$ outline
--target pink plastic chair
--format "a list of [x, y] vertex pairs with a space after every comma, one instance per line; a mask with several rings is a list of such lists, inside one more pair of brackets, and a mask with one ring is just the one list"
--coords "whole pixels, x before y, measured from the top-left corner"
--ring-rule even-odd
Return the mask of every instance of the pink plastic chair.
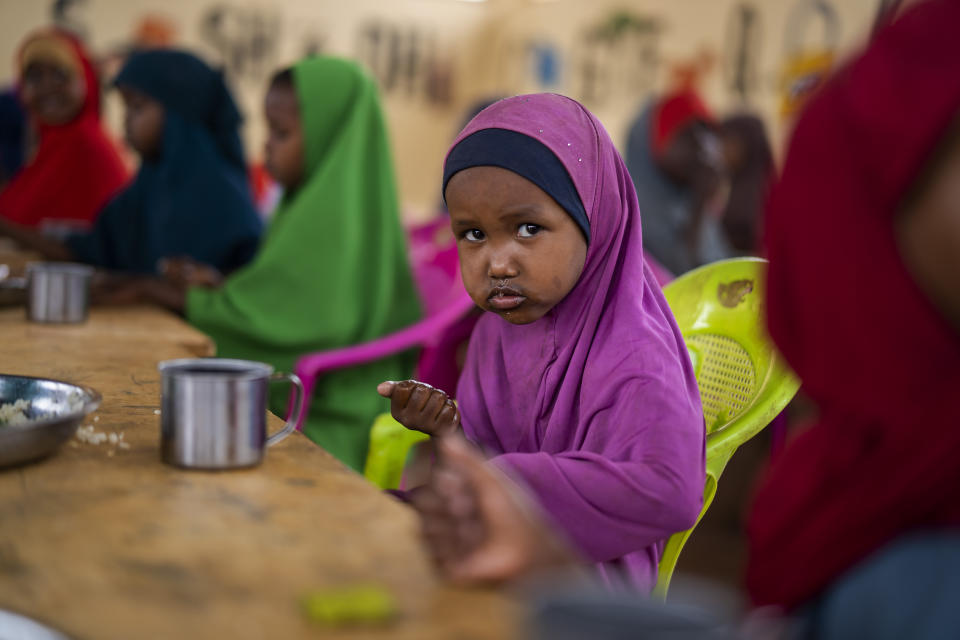
[[662, 287], [666, 285], [676, 278], [676, 277], [671, 273], [650, 255], [645, 255], [644, 257], [654, 276], [659, 285]]
[[295, 372], [303, 382], [306, 401], [297, 429], [301, 430], [318, 377], [330, 371], [373, 361], [420, 346], [421, 350], [417, 365], [416, 378], [453, 394], [459, 372], [455, 356], [458, 346], [469, 337], [477, 318], [469, 313], [475, 306], [462, 284], [454, 239], [450, 233], [447, 218], [442, 218], [408, 230], [412, 272], [427, 316], [412, 326], [371, 341], [338, 349], [303, 355], [295, 363]]

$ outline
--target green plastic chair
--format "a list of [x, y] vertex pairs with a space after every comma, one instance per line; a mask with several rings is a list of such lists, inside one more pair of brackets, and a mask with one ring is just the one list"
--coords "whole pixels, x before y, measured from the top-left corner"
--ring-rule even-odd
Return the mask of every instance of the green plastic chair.
[[[792, 399], [800, 384], [786, 366], [766, 334], [764, 326], [763, 293], [766, 261], [758, 258], [739, 258], [711, 263], [681, 276], [664, 287], [664, 292], [685, 340], [699, 386], [707, 431], [706, 476], [704, 502], [697, 524], [715, 497], [718, 479], [736, 449], [768, 425]], [[406, 429], [384, 413], [375, 422], [371, 431], [370, 446], [364, 476], [383, 489], [398, 488], [410, 446], [428, 438], [425, 434]], [[665, 598], [680, 552], [692, 532], [693, 528], [668, 538], [661, 560], [654, 596]]]
[[409, 452], [415, 444], [430, 439], [427, 434], [417, 431], [409, 430], [392, 418], [391, 414], [385, 413], [376, 418], [370, 432], [369, 448], [363, 475], [371, 482], [382, 489], [397, 489], [400, 485]]
[[[704, 501], [697, 523], [701, 520], [716, 494], [717, 483], [726, 465], [737, 448], [767, 426], [787, 405], [799, 388], [799, 381], [788, 368], [766, 333], [764, 319], [764, 290], [767, 261], [757, 258], [738, 258], [715, 262], [686, 273], [664, 287], [664, 294], [674, 314], [688, 349], [700, 391], [707, 433]], [[660, 562], [657, 583], [653, 591], [654, 597], [665, 598], [681, 551], [696, 525], [690, 529], [674, 534], [668, 539]]]

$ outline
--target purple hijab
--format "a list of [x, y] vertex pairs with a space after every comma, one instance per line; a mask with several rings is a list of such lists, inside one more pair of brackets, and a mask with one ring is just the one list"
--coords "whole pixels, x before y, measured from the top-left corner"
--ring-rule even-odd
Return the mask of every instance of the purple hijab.
[[694, 524], [701, 507], [705, 475], [705, 429], [697, 384], [682, 337], [661, 291], [643, 256], [639, 207], [634, 186], [623, 161], [600, 122], [576, 101], [550, 93], [507, 98], [485, 109], [464, 128], [453, 145], [480, 129], [497, 128], [519, 132], [542, 142], [561, 160], [573, 181], [588, 215], [592, 235], [583, 272], [573, 290], [544, 317], [528, 325], [513, 325], [494, 314], [484, 314], [473, 333], [457, 395], [465, 435], [493, 456], [493, 462], [526, 485], [539, 499], [548, 516], [585, 557], [597, 563], [607, 583], [627, 582], [648, 592], [654, 584], [665, 538]]

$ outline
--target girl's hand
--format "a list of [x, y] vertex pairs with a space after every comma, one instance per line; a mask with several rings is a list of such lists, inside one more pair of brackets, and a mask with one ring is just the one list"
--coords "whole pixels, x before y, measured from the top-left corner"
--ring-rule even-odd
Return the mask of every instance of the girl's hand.
[[143, 304], [153, 304], [161, 306], [178, 313], [183, 313], [186, 300], [186, 287], [159, 278], [146, 276], [105, 275], [97, 279], [91, 288], [91, 297], [93, 304], [109, 306], [119, 306]]
[[146, 303], [144, 291], [146, 287], [146, 278], [121, 274], [116, 274], [105, 272], [97, 272], [92, 282], [90, 295], [92, 304], [106, 306], [121, 306]]
[[393, 418], [409, 429], [420, 431], [435, 437], [455, 434], [460, 428], [460, 417], [454, 401], [444, 392], [429, 385], [413, 380], [397, 382], [387, 381], [378, 385], [377, 390], [380, 395], [391, 399], [391, 411]]

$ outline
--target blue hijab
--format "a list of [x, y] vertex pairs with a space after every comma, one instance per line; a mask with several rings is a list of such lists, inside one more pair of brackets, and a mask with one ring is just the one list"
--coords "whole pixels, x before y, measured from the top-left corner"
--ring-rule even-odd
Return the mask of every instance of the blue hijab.
[[248, 262], [256, 251], [263, 225], [256, 212], [246, 174], [242, 144], [239, 135], [241, 116], [222, 76], [193, 55], [181, 51], [155, 50], [132, 54], [113, 84], [138, 90], [161, 103], [166, 110], [161, 152], [156, 159], [144, 160], [132, 184], [104, 208], [91, 232], [67, 239], [77, 260], [107, 268], [153, 274], [161, 258], [187, 256], [229, 273]]
[[691, 255], [684, 242], [684, 232], [693, 217], [693, 197], [688, 189], [674, 184], [656, 165], [653, 157], [651, 136], [653, 112], [656, 102], [651, 100], [643, 109], [630, 128], [625, 159], [628, 170], [634, 183], [640, 207], [644, 250], [674, 275], [679, 275], [703, 264], [730, 257], [732, 253], [718, 220], [708, 215], [704, 217], [699, 230], [700, 235], [697, 255]]
[[26, 118], [14, 90], [10, 89], [0, 92], [0, 182], [11, 179], [23, 165], [23, 159]]

